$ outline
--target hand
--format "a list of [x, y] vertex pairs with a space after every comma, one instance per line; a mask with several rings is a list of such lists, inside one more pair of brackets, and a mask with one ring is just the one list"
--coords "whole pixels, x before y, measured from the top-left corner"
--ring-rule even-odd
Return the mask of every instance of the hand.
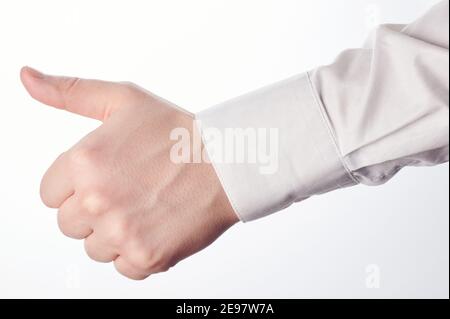
[[113, 262], [118, 271], [129, 278], [139, 280], [155, 273], [167, 270], [181, 260], [206, 247], [226, 230], [239, 220], [230, 205], [212, 166], [206, 162], [177, 164], [170, 160], [170, 150], [175, 142], [170, 140], [169, 135], [173, 128], [185, 128], [192, 134], [195, 129], [192, 115], [173, 106], [169, 103], [134, 85], [45, 75], [26, 66], [21, 72], [22, 82], [32, 97], [41, 102], [54, 107], [102, 121], [102, 125], [58, 158], [44, 176], [41, 186], [41, 196], [44, 203], [51, 208], [58, 208], [58, 224], [64, 235], [77, 239], [85, 239], [85, 250], [92, 259], [101, 262]]

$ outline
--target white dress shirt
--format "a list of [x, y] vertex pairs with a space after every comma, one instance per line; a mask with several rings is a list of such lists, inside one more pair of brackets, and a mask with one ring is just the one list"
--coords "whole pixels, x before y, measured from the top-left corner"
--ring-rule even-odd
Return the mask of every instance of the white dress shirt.
[[[440, 3], [418, 20], [409, 25], [382, 25], [375, 30], [365, 47], [346, 51], [339, 55], [335, 62], [201, 112], [196, 117], [203, 136], [206, 129], [211, 128], [224, 132], [227, 128], [278, 128], [278, 159], [277, 170], [272, 174], [262, 174], [256, 163], [244, 163], [217, 161], [211, 156], [213, 165], [234, 210], [242, 221], [248, 221], [268, 215], [314, 195], [357, 184], [378, 185], [387, 181], [405, 166], [417, 166], [434, 165], [449, 161], [449, 1]], [[211, 153], [213, 148], [204, 136], [206, 150]]]

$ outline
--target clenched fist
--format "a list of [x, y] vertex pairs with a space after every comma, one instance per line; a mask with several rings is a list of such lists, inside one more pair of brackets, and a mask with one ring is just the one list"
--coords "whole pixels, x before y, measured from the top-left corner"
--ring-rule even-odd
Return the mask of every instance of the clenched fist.
[[206, 247], [239, 220], [230, 205], [211, 164], [206, 163], [176, 163], [170, 159], [171, 148], [175, 142], [170, 139], [170, 133], [175, 128], [183, 128], [194, 134], [195, 128], [192, 115], [132, 84], [115, 83], [66, 77], [48, 76], [25, 66], [21, 72], [22, 82], [32, 97], [45, 104], [103, 121], [102, 125], [60, 156], [49, 169], [42, 180], [41, 195], [43, 201], [47, 206], [58, 209], [58, 224], [63, 234], [76, 239], [84, 239], [86, 252], [93, 259], [100, 262], [113, 262], [120, 273], [132, 279], [143, 279], [154, 273], [165, 271], [184, 258]]

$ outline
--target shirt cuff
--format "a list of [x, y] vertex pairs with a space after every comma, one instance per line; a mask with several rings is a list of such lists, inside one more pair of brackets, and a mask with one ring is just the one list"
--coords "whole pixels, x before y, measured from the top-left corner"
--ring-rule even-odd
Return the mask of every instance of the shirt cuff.
[[357, 182], [346, 167], [339, 153], [328, 118], [316, 94], [309, 77], [307, 73], [278, 83], [236, 99], [224, 103], [196, 114], [196, 121], [201, 133], [205, 149], [232, 206], [241, 221], [249, 221], [260, 218], [280, 210], [296, 202], [317, 194], [356, 184]]

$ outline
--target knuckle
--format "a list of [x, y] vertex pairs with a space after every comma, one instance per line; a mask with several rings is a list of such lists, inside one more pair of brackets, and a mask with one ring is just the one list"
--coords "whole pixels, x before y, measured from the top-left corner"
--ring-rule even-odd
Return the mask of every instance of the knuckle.
[[117, 261], [119, 260], [114, 260], [114, 265], [117, 271], [122, 275], [130, 279], [135, 280], [143, 280], [147, 278], [150, 274], [150, 273], [143, 272], [142, 270], [135, 266], [131, 265], [128, 261], [123, 260]]
[[122, 95], [123, 95], [124, 101], [129, 100], [135, 101], [135, 100], [143, 97], [146, 96], [146, 91], [136, 84], [132, 82], [119, 82], [120, 88]]
[[77, 166], [86, 166], [90, 167], [94, 166], [95, 167], [98, 163], [100, 159], [100, 151], [98, 148], [90, 147], [79, 147], [71, 152], [69, 157], [71, 163]]
[[90, 191], [85, 194], [81, 197], [81, 203], [80, 203], [82, 210], [89, 214], [94, 215], [99, 215], [108, 210], [110, 203], [109, 197], [102, 192], [97, 190], [93, 190], [95, 191]]
[[152, 254], [151, 254], [147, 251], [143, 249], [138, 249], [134, 248], [130, 253], [130, 259], [135, 266], [142, 270], [148, 270], [150, 267], [154, 262]]
[[174, 264], [169, 257], [165, 257], [161, 259], [161, 260], [156, 266], [154, 269], [154, 273], [167, 272]]
[[136, 269], [131, 269], [130, 271], [122, 273], [124, 276], [130, 279], [140, 281], [146, 279], [149, 275], [150, 274], [144, 273], [140, 273], [140, 270]]
[[75, 89], [80, 81], [80, 78], [76, 77], [64, 77], [61, 83], [62, 89], [64, 91], [67, 93], [69, 93]]
[[124, 245], [127, 241], [129, 237], [130, 233], [130, 224], [126, 217], [118, 216], [114, 216], [116, 217], [111, 216], [111, 217], [108, 221], [108, 228], [110, 235], [110, 239], [115, 245], [120, 246]]
[[131, 94], [131, 92], [133, 93], [140, 92], [142, 90], [138, 85], [133, 82], [127, 81], [121, 81], [123, 82], [119, 82], [119, 83], [124, 89], [129, 91]]
[[170, 268], [168, 260], [164, 255], [154, 252], [153, 253], [147, 250], [137, 250], [139, 251], [134, 251], [132, 259], [135, 266], [139, 268], [141, 271], [149, 274], [154, 273], [162, 272]]

